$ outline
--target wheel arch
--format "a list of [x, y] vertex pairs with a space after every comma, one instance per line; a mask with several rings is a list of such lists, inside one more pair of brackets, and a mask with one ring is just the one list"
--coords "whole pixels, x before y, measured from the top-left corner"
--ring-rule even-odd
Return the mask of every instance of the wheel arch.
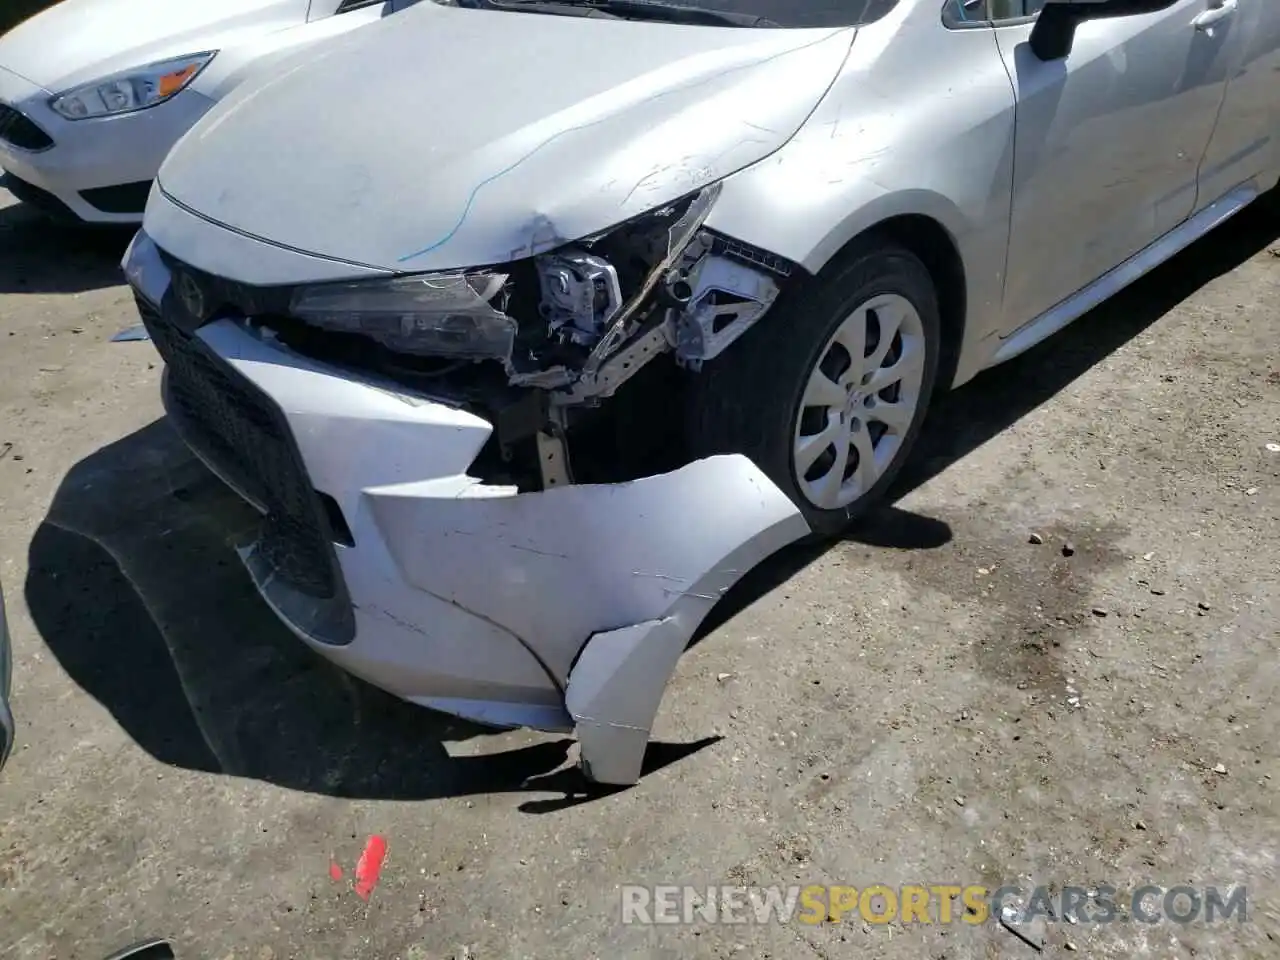
[[949, 388], [955, 377], [966, 328], [968, 287], [963, 258], [954, 237], [938, 220], [923, 214], [900, 214], [884, 220], [858, 234], [844, 245], [841, 251], [857, 244], [880, 238], [901, 246], [919, 258], [931, 275], [938, 298], [942, 340], [937, 383]]
[[[876, 237], [904, 246], [924, 263], [939, 295], [943, 340], [938, 385], [953, 387], [972, 328], [975, 297], [979, 305], [998, 297], [1003, 262], [997, 266], [988, 284], [973, 273], [972, 264], [990, 262], [988, 246], [977, 237], [968, 218], [954, 202], [935, 191], [924, 189], [902, 190], [858, 197], [852, 214], [839, 219], [828, 219], [820, 205], [788, 210], [766, 192], [745, 183], [740, 188], [731, 179], [727, 193], [708, 220], [708, 227], [791, 260], [816, 277], [852, 248]], [[765, 207], [770, 216], [761, 216], [749, 201]]]
[[[893, 212], [878, 218], [860, 217], [853, 228], [846, 224], [834, 231], [801, 262], [813, 276], [819, 276], [831, 265], [840, 261], [849, 250], [869, 243], [886, 242], [901, 246], [919, 258], [929, 273], [938, 296], [942, 341], [937, 384], [947, 389], [953, 387], [966, 339], [969, 316], [970, 283], [963, 253], [955, 231], [948, 223], [953, 217], [936, 215], [938, 204], [929, 204], [936, 212]], [[832, 242], [832, 236], [845, 238], [839, 242]], [[948, 203], [939, 196], [942, 206]], [[956, 217], [960, 213], [951, 208]]]

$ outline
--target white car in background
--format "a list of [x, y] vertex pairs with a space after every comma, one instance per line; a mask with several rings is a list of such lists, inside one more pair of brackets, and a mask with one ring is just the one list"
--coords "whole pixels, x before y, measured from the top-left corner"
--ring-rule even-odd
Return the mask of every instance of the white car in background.
[[418, 0], [65, 0], [0, 36], [0, 170], [4, 171], [3, 186], [20, 199], [61, 219], [93, 223], [139, 224], [156, 171], [174, 143], [221, 98], [254, 71], [274, 65], [312, 43], [376, 21], [413, 4]]

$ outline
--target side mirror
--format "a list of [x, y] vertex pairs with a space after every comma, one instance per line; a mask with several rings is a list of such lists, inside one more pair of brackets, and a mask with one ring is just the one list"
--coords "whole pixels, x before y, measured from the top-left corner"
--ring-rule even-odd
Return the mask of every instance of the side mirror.
[[1138, 15], [1157, 12], [1173, 5], [1178, 0], [1046, 0], [1030, 35], [1029, 45], [1036, 57], [1045, 62], [1062, 59], [1070, 54], [1078, 24], [1091, 20]]

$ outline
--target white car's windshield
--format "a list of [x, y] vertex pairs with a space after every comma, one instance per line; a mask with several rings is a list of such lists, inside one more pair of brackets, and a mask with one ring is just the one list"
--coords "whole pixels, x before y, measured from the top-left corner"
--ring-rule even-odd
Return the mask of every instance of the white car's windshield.
[[533, 13], [592, 15], [707, 25], [803, 28], [859, 25], [877, 20], [894, 7], [899, 0], [434, 0], [446, 5], [486, 9], [517, 9]]

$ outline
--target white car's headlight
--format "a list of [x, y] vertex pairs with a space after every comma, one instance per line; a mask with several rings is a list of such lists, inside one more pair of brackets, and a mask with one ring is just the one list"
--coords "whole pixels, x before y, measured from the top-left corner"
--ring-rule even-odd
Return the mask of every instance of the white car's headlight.
[[461, 359], [506, 358], [511, 354], [517, 327], [516, 321], [504, 313], [508, 275], [494, 272], [473, 271], [399, 276], [382, 280], [328, 283], [298, 288], [292, 299], [290, 313], [298, 319], [321, 328], [367, 336], [392, 350], [410, 354]]
[[164, 102], [186, 88], [214, 57], [216, 51], [188, 55], [133, 68], [60, 93], [50, 101], [50, 107], [70, 120], [110, 116], [141, 110]]

